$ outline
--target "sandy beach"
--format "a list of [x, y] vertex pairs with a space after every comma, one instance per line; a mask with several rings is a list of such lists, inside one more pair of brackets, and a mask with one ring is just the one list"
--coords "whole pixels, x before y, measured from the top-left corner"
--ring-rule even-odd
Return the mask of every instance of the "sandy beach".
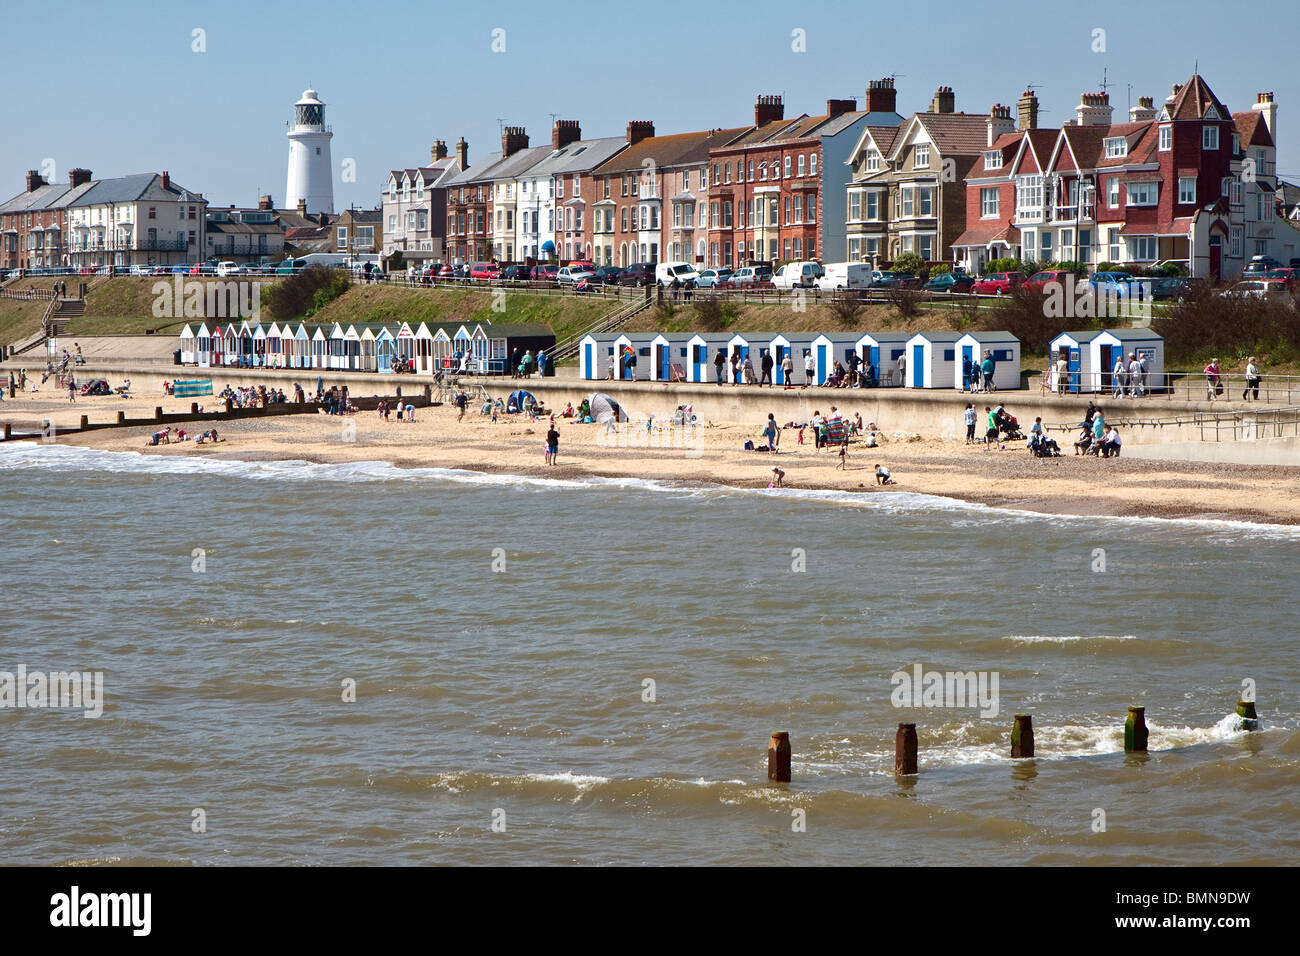
[[[561, 440], [558, 466], [543, 465], [543, 447], [549, 419], [531, 422], [524, 416], [503, 416], [495, 424], [472, 408], [459, 423], [454, 407], [419, 409], [414, 423], [381, 420], [373, 411], [339, 418], [320, 413], [218, 423], [223, 442], [216, 446], [196, 446], [193, 441], [145, 448], [153, 428], [113, 428], [58, 439], [70, 445], [157, 455], [198, 455], [247, 460], [293, 459], [317, 462], [386, 461], [401, 467], [437, 467], [523, 475], [631, 477], [688, 483], [709, 482], [744, 488], [768, 487], [774, 464], [784, 470], [786, 487], [874, 492], [885, 490], [932, 494], [995, 506], [1059, 514], [1219, 518], [1281, 524], [1300, 524], [1300, 469], [1197, 463], [1189, 464], [1073, 456], [1068, 439], [1058, 433], [1065, 455], [1058, 459], [1035, 459], [1020, 442], [1006, 443], [1005, 450], [966, 445], [963, 437], [893, 433], [885, 426], [878, 448], [868, 448], [857, 438], [849, 445], [846, 470], [838, 469], [838, 454], [814, 448], [811, 430], [800, 445], [796, 430], [783, 430], [777, 454], [743, 450], [746, 440], [762, 446], [761, 423], [703, 422], [692, 432], [662, 424], [622, 423], [616, 435], [599, 426], [557, 419]], [[158, 404], [168, 412], [188, 410], [190, 401], [152, 397], [123, 400], [115, 397], [81, 398], [74, 404], [52, 392], [6, 400], [0, 407], [0, 419], [33, 425], [46, 417], [71, 426], [84, 414], [102, 422], [121, 409], [130, 417], [151, 415]], [[874, 465], [878, 462], [890, 469], [897, 483], [885, 489], [875, 484]], [[188, 428], [192, 434], [211, 426], [206, 423]]]

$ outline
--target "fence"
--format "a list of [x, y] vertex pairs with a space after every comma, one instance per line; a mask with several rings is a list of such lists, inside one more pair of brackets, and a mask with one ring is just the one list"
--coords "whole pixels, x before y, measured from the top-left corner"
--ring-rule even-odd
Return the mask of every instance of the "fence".
[[[1216, 390], [1203, 371], [1174, 371], [1148, 373], [1138, 388], [1126, 383], [1120, 384], [1111, 372], [1099, 373], [1100, 389], [1096, 391], [1079, 390], [1077, 382], [1065, 383], [1066, 397], [1086, 395], [1126, 398], [1156, 397], [1166, 400], [1193, 402], [1218, 401], [1290, 405], [1300, 404], [1300, 376], [1280, 375], [1263, 375], [1258, 387], [1248, 386], [1244, 374], [1220, 375], [1217, 380], [1222, 389]], [[1042, 391], [1049, 391], [1050, 370], [1039, 379]]]

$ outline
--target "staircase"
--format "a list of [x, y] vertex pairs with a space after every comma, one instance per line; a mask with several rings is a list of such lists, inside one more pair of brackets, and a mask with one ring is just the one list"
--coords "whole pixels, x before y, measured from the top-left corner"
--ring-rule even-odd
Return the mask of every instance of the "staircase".
[[633, 317], [653, 305], [653, 299], [638, 299], [628, 305], [622, 305], [598, 319], [595, 323], [556, 345], [550, 356], [553, 363], [558, 363], [578, 354], [581, 340], [587, 336], [616, 330]]
[[25, 339], [13, 344], [12, 355], [22, 354], [43, 345], [48, 338], [57, 338], [64, 334], [69, 319], [84, 316], [84, 300], [51, 298], [41, 321], [41, 330]]

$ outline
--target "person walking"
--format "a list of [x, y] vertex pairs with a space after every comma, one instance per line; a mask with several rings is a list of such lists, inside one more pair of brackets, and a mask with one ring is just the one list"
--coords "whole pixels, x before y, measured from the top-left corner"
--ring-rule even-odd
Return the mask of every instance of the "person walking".
[[981, 366], [985, 390], [991, 392], [996, 391], [995, 377], [996, 365], [996, 361], [993, 356], [991, 350], [986, 350]]
[[1247, 393], [1253, 391], [1253, 399], [1258, 401], [1259, 397], [1259, 388], [1262, 376], [1256, 363], [1256, 357], [1250, 356], [1245, 371], [1246, 387], [1243, 391], [1243, 400], [1248, 400]]
[[759, 383], [760, 388], [765, 382], [770, 388], [773, 384], [772, 380], [773, 360], [770, 350], [764, 350], [761, 359], [761, 378]]
[[546, 374], [546, 370], [549, 359], [543, 349], [540, 348], [536, 358], [539, 378], [545, 378]]
[[779, 451], [779, 447], [780, 430], [775, 421], [773, 413], [769, 413], [762, 435], [767, 438], [767, 443], [770, 450], [775, 453]]
[[726, 363], [726, 358], [723, 349], [719, 348], [716, 352], [714, 360], [716, 383], [719, 387], [723, 385], [724, 375], [724, 370]]
[[740, 382], [740, 354], [738, 346], [732, 352], [730, 356], [731, 378], [731, 384], [734, 386]]
[[1217, 395], [1223, 392], [1220, 369], [1216, 358], [1212, 358], [1204, 369], [1204, 373], [1207, 381], [1207, 392], [1208, 400], [1213, 401], [1217, 401]]
[[899, 356], [897, 361], [898, 383], [901, 388], [906, 385], [906, 354], [905, 349]]
[[967, 403], [964, 413], [964, 423], [966, 427], [966, 444], [972, 444], [975, 440], [975, 431], [977, 416], [973, 403]]
[[511, 360], [511, 377], [517, 379], [520, 375], [520, 352], [517, 347], [512, 351]]
[[1055, 390], [1057, 394], [1065, 395], [1069, 381], [1068, 359], [1066, 351], [1063, 347], [1058, 354], [1058, 359], [1056, 365], [1056, 371]]
[[811, 350], [805, 353], [804, 361], [805, 375], [805, 387], [815, 384], [814, 373], [814, 359]]
[[1142, 375], [1141, 364], [1135, 353], [1131, 353], [1129, 357], [1128, 369], [1130, 390], [1131, 397], [1137, 398], [1142, 396]]
[[1122, 353], [1116, 360], [1112, 372], [1112, 397], [1122, 397], [1126, 391], [1127, 368]]
[[786, 349], [781, 364], [781, 370], [783, 378], [783, 385], [788, 386], [792, 385], [793, 362], [788, 348]]

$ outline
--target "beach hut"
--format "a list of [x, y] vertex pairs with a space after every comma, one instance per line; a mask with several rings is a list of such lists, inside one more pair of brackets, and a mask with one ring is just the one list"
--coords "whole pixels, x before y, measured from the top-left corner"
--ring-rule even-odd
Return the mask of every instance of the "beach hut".
[[594, 334], [588, 334], [579, 342], [579, 377], [585, 380], [598, 380], [601, 376], [601, 368], [603, 353], [600, 342]]
[[[606, 368], [612, 356], [613, 362], [613, 380], [623, 381], [635, 378], [636, 366], [628, 367], [627, 354], [636, 354], [631, 338], [626, 334], [618, 334], [606, 350]], [[639, 356], [637, 363], [639, 367]]]
[[374, 327], [365, 324], [359, 332], [358, 343], [358, 371], [376, 372], [375, 336]]
[[953, 384], [953, 369], [956, 364], [956, 343], [959, 335], [949, 332], [918, 332], [908, 339], [905, 347], [906, 361], [905, 370], [906, 378], [905, 387], [929, 389], [934, 388], [951, 388]]
[[[862, 363], [860, 370], [865, 377], [879, 385], [900, 385], [897, 374], [898, 360], [904, 353], [908, 336], [904, 333], [879, 332], [881, 333], [865, 333], [856, 339], [854, 347]], [[869, 368], [870, 375], [866, 376]]]
[[294, 341], [292, 346], [293, 368], [304, 369], [311, 367], [311, 348], [310, 333], [305, 323], [300, 322], [293, 336]]
[[835, 362], [838, 361], [847, 370], [849, 357], [854, 351], [857, 337], [845, 334], [831, 335], [819, 334], [808, 343], [814, 359], [814, 382], [819, 385], [824, 384], [833, 372]]
[[343, 369], [344, 340], [345, 332], [339, 323], [334, 323], [326, 334], [327, 338], [327, 350], [325, 360], [325, 367], [332, 370]]
[[273, 322], [265, 329], [265, 353], [264, 358], [266, 367], [275, 368], [283, 367], [280, 364], [281, 354], [281, 345], [280, 328], [277, 322]]
[[953, 387], [962, 390], [965, 373], [965, 361], [968, 357], [973, 363], [982, 363], [986, 353], [990, 354], [995, 364], [993, 384], [999, 390], [1012, 390], [1021, 388], [1021, 353], [1019, 339], [1007, 332], [990, 332], [981, 331], [960, 335], [955, 344]]
[[650, 345], [649, 380], [654, 381], [672, 381], [672, 367], [677, 357], [674, 353], [673, 343], [666, 334], [661, 333], [656, 335], [651, 339]]
[[316, 325], [311, 335], [311, 357], [310, 368], [320, 370], [329, 369], [329, 337], [323, 325]]
[[725, 349], [728, 336], [716, 334], [694, 334], [686, 343], [687, 356], [686, 375], [688, 382], [697, 383], [713, 382], [715, 378], [714, 358], [718, 349]]
[[251, 360], [253, 367], [265, 367], [267, 363], [267, 335], [266, 328], [259, 322], [252, 327], [252, 351]]
[[237, 364], [243, 367], [252, 367], [254, 363], [253, 329], [246, 320], [241, 322], [238, 332], [239, 348], [238, 354], [239, 358]]
[[210, 367], [212, 363], [211, 348], [211, 334], [204, 322], [198, 328], [195, 335], [196, 364], [200, 367]]
[[346, 370], [357, 371], [361, 370], [360, 347], [360, 336], [355, 325], [349, 325], [344, 334], [344, 353], [345, 361], [343, 366]]
[[1113, 371], [1116, 361], [1123, 355], [1126, 365], [1130, 354], [1146, 357], [1147, 367], [1146, 389], [1163, 386], [1164, 358], [1164, 339], [1148, 329], [1116, 329], [1064, 332], [1055, 337], [1049, 345], [1050, 386], [1056, 391], [1055, 370], [1059, 355], [1064, 351], [1067, 361], [1066, 394], [1109, 392], [1113, 389]]
[[415, 370], [421, 374], [430, 374], [433, 370], [433, 334], [426, 322], [421, 322], [415, 331]]
[[487, 330], [481, 322], [472, 330], [470, 344], [473, 367], [481, 374], [489, 374], [493, 371], [491, 363], [492, 355], [492, 344]]
[[[725, 351], [728, 362], [726, 373], [733, 383], [744, 384], [744, 360], [750, 356], [751, 345], [749, 339], [739, 334], [734, 334], [727, 339]], [[733, 355], [738, 356], [733, 377], [730, 362]]]
[[380, 373], [392, 373], [394, 359], [396, 355], [396, 348], [394, 335], [388, 327], [381, 327], [375, 336], [376, 358], [376, 371]]
[[451, 369], [453, 347], [450, 335], [445, 327], [439, 327], [433, 332], [432, 347], [433, 351], [432, 356], [434, 370]]
[[224, 341], [223, 364], [227, 366], [234, 366], [238, 365], [241, 353], [240, 348], [240, 331], [233, 325], [227, 324], [224, 333]]
[[452, 335], [452, 342], [453, 350], [452, 355], [454, 367], [458, 367], [461, 357], [472, 353], [472, 332], [464, 325], [460, 325]]
[[181, 364], [192, 364], [196, 362], [195, 336], [192, 327], [187, 323], [182, 329], [179, 335], [178, 346]]

